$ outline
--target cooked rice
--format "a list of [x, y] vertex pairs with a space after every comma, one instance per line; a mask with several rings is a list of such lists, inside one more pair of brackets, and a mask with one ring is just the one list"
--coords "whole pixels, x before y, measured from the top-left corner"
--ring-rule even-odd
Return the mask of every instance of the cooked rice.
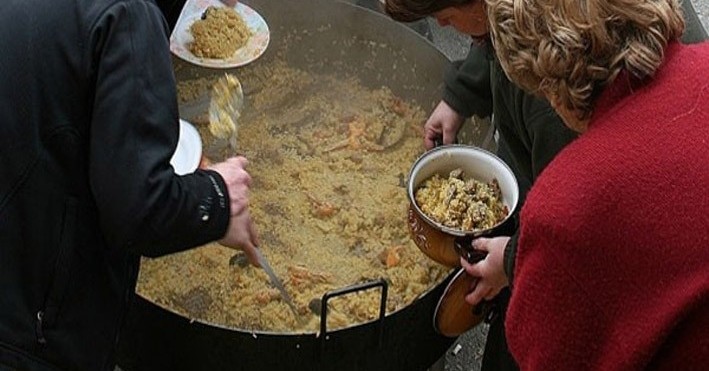
[[252, 34], [247, 25], [242, 18], [233, 8], [225, 7], [219, 7], [209, 6], [204, 13], [202, 19], [196, 21], [189, 27], [194, 40], [189, 46], [190, 51], [196, 56], [204, 58], [222, 59], [230, 57], [239, 49], [245, 45]]
[[508, 214], [508, 209], [501, 200], [501, 193], [498, 182], [494, 179], [488, 183], [484, 183], [472, 178], [466, 179], [462, 169], [455, 169], [449, 173], [449, 177], [443, 178], [438, 173], [425, 180], [415, 193], [415, 200], [421, 211], [435, 221], [445, 226], [465, 231], [476, 231], [490, 228], [503, 221]]
[[236, 76], [227, 73], [215, 82], [211, 91], [211, 101], [210, 105], [216, 113], [214, 117], [210, 117], [209, 129], [212, 136], [216, 138], [236, 138], [237, 132], [237, 123], [243, 104], [243, 97], [242, 88], [240, 82]]
[[[187, 317], [238, 329], [289, 332], [316, 332], [321, 318], [311, 310], [312, 303], [329, 291], [381, 278], [390, 283], [386, 308], [388, 314], [408, 305], [443, 280], [448, 270], [423, 255], [411, 240], [406, 223], [407, 200], [404, 179], [412, 163], [422, 152], [420, 128], [426, 117], [422, 109], [398, 98], [387, 88], [372, 89], [364, 87], [357, 79], [314, 74], [278, 63], [256, 65], [250, 73], [238, 76], [246, 90], [247, 102], [240, 119], [238, 151], [251, 160], [248, 170], [253, 179], [250, 200], [251, 212], [260, 234], [263, 252], [282, 279], [305, 323], [299, 324], [261, 269], [228, 264], [237, 251], [214, 244], [158, 259], [143, 259], [138, 288], [140, 294]], [[380, 290], [371, 290], [360, 294], [335, 298], [328, 306], [329, 329], [340, 328], [377, 318]], [[184, 81], [177, 86], [181, 102], [208, 88], [215, 78]], [[206, 145], [210, 142], [208, 125], [197, 123]]]

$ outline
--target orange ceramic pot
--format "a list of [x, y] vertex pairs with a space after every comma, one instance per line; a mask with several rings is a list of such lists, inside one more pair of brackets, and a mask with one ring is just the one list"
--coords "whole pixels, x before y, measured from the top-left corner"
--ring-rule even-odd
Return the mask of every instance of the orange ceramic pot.
[[471, 288], [477, 283], [477, 278], [470, 276], [461, 268], [447, 286], [437, 304], [434, 314], [433, 324], [436, 331], [442, 335], [449, 337], [457, 337], [480, 323], [486, 318], [489, 313], [490, 307], [489, 303], [484, 302], [476, 306], [472, 306], [463, 299], [469, 293]]
[[[493, 154], [480, 148], [461, 145], [449, 145], [437, 147], [421, 156], [413, 165], [408, 178], [407, 190], [410, 203], [407, 218], [409, 230], [416, 245], [426, 256], [441, 264], [452, 268], [459, 267], [461, 256], [471, 263], [484, 259], [484, 253], [472, 249], [471, 242], [476, 237], [500, 235], [502, 229], [508, 226], [508, 222], [517, 205], [519, 197], [518, 185], [515, 177], [511, 170], [503, 161]], [[492, 228], [474, 231], [464, 231], [448, 227], [437, 222], [425, 215], [416, 203], [414, 196], [416, 190], [421, 183], [435, 174], [447, 176], [453, 169], [461, 168], [467, 176], [486, 183], [496, 178], [499, 183], [503, 202], [509, 210], [507, 217]], [[491, 306], [486, 302], [473, 306], [464, 301], [464, 297], [476, 286], [477, 278], [470, 276], [461, 268], [449, 283], [440, 298], [434, 313], [433, 325], [437, 332], [447, 337], [456, 337], [482, 322], [489, 314]]]
[[[471, 241], [476, 237], [495, 235], [500, 228], [506, 225], [517, 205], [519, 198], [519, 191], [516, 179], [511, 169], [500, 158], [488, 151], [477, 147], [464, 145], [448, 145], [437, 147], [425, 153], [415, 161], [408, 176], [407, 193], [410, 201], [407, 218], [409, 230], [412, 238], [419, 249], [432, 260], [449, 267], [460, 267], [460, 256], [466, 256], [467, 260], [476, 261], [480, 259], [470, 247]], [[466, 231], [449, 227], [437, 222], [424, 214], [417, 204], [414, 195], [420, 184], [435, 174], [446, 176], [453, 170], [458, 168], [462, 169], [467, 177], [471, 177], [483, 182], [488, 182], [495, 178], [499, 182], [503, 202], [509, 211], [507, 217], [499, 223], [491, 228], [482, 230]]]

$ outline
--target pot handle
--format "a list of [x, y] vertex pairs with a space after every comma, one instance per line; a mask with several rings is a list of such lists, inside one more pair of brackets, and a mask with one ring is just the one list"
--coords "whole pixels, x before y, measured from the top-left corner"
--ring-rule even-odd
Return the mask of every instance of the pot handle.
[[[439, 147], [443, 145], [443, 140], [442, 136], [438, 136], [438, 137], [434, 139], [434, 148]], [[459, 142], [457, 136], [456, 136], [452, 144], [459, 144]]]
[[382, 345], [383, 333], [383, 320], [386, 313], [386, 302], [388, 290], [388, 284], [383, 278], [350, 286], [328, 292], [324, 294], [321, 301], [320, 330], [321, 347], [325, 340], [327, 340], [327, 316], [328, 300], [332, 298], [360, 291], [381, 287], [380, 307], [378, 320], [379, 334], [379, 345]]
[[454, 241], [454, 247], [457, 253], [462, 257], [466, 259], [469, 263], [474, 264], [482, 260], [486, 257], [487, 253], [483, 251], [476, 250], [472, 248], [472, 241], [479, 236], [468, 235], [470, 236], [456, 237]]

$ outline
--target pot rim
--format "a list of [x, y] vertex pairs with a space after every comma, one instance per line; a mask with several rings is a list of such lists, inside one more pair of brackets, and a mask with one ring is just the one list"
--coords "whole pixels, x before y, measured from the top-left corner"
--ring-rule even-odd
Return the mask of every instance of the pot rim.
[[[226, 325], [222, 323], [213, 322], [202, 318], [192, 317], [183, 314], [179, 312], [173, 307], [167, 305], [157, 300], [154, 300], [136, 291], [135, 295], [167, 312], [190, 321], [190, 323], [197, 323], [201, 325], [228, 331], [252, 334], [255, 338], [259, 336], [279, 336], [308, 337], [313, 336], [317, 338], [321, 336], [319, 329], [314, 331], [309, 330], [289, 331], [261, 330], [249, 329]], [[442, 284], [448, 282], [455, 272], [455, 268], [451, 268], [436, 282], [432, 282], [429, 287], [408, 304], [392, 312], [386, 311], [382, 320], [392, 316], [412, 306], [425, 297], [429, 295]], [[328, 330], [327, 334], [335, 333], [373, 324], [381, 319], [375, 317], [374, 319], [358, 322], [349, 326]], [[323, 294], [331, 293], [338, 289], [332, 289]], [[353, 285], [348, 285], [343, 288], [351, 287]]]
[[[485, 235], [506, 222], [511, 218], [515, 211], [519, 202], [519, 186], [515, 174], [511, 169], [500, 157], [489, 151], [478, 146], [461, 144], [451, 144], [434, 147], [418, 157], [411, 167], [407, 179], [407, 196], [416, 213], [429, 225], [439, 231], [457, 237], [477, 237]], [[508, 213], [505, 218], [491, 227], [484, 229], [467, 231], [446, 226], [432, 219], [422, 211], [415, 200], [413, 179], [419, 164], [439, 152], [444, 151], [459, 150], [461, 149], [476, 152], [478, 152], [488, 157], [499, 165], [510, 177], [514, 191], [513, 199], [508, 206]]]

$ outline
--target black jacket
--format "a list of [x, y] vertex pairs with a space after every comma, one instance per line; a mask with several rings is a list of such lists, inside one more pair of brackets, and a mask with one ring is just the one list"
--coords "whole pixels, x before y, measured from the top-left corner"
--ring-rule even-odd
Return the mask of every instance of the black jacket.
[[179, 178], [168, 163], [178, 140], [176, 91], [169, 50], [167, 26], [157, 7], [149, 0], [9, 0], [0, 5], [0, 221], [0, 364], [22, 369], [113, 370], [114, 347], [125, 311], [134, 291], [140, 255], [157, 256], [182, 250], [223, 237], [228, 223], [229, 202], [225, 186], [218, 173], [201, 171]]

